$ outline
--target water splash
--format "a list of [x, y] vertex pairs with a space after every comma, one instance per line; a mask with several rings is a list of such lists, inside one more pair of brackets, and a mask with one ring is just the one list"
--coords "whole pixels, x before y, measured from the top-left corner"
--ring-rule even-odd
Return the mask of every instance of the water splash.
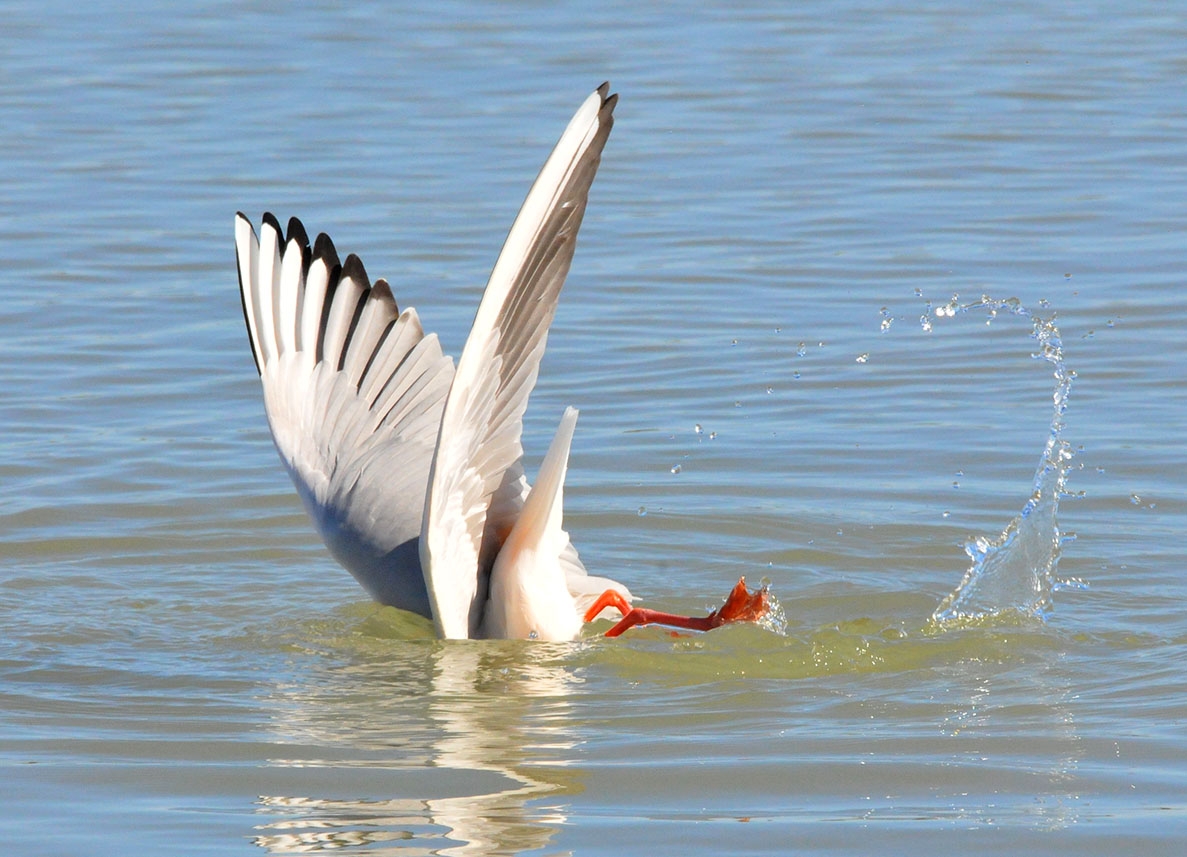
[[768, 632], [785, 637], [787, 633], [787, 622], [785, 610], [779, 601], [770, 590], [770, 581], [764, 577], [760, 586], [767, 591], [768, 609], [754, 624]]
[[[1084, 587], [1081, 581], [1060, 580], [1055, 576], [1063, 542], [1071, 540], [1060, 532], [1057, 519], [1059, 501], [1063, 497], [1073, 453], [1069, 443], [1063, 439], [1064, 417], [1074, 373], [1064, 364], [1061, 339], [1053, 317], [1046, 318], [1033, 314], [1014, 298], [1000, 300], [984, 295], [977, 301], [961, 305], [956, 296], [933, 311], [936, 319], [978, 310], [988, 311], [990, 324], [1001, 312], [1032, 321], [1032, 337], [1040, 346], [1032, 356], [1052, 364], [1054, 381], [1052, 425], [1034, 478], [1033, 491], [1022, 509], [997, 538], [978, 537], [964, 547], [972, 562], [960, 585], [939, 604], [932, 616], [932, 623], [942, 628], [997, 619], [1028, 617], [1045, 618], [1052, 605], [1052, 593], [1063, 587]], [[921, 321], [924, 331], [932, 330], [932, 310], [930, 306]]]

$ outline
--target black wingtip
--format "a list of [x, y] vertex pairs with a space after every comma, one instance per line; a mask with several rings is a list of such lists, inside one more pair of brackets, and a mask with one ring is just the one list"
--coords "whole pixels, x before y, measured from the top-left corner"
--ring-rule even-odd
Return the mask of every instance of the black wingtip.
[[345, 279], [349, 278], [362, 286], [364, 290], [369, 290], [371, 286], [362, 262], [357, 255], [350, 253], [342, 266], [341, 278]]
[[325, 233], [320, 233], [317, 238], [313, 250], [313, 258], [321, 260], [329, 270], [333, 270], [341, 265], [338, 254], [331, 238]]
[[262, 217], [262, 221], [263, 225], [271, 226], [275, 231], [278, 236], [283, 235], [278, 219], [270, 212], [265, 212]]
[[301, 248], [308, 248], [309, 242], [307, 233], [301, 221], [296, 217], [291, 217], [288, 224], [285, 241], [286, 245], [296, 240]]
[[370, 293], [371, 299], [378, 300], [390, 304], [395, 314], [398, 315], [398, 307], [392, 291], [388, 282], [383, 278], [379, 278], [373, 285]]

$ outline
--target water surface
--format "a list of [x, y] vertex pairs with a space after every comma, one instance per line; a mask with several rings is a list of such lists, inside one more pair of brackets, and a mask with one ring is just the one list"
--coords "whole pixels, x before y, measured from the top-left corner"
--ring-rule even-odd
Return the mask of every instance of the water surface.
[[[5, 4], [0, 81], [0, 356], [5, 370], [0, 406], [0, 837], [7, 853], [859, 854], [948, 849], [970, 854], [1178, 854], [1187, 831], [1182, 535], [1187, 529], [1182, 283], [1187, 122], [1182, 107], [1184, 22], [1161, 5], [976, 4], [655, 7], [443, 2], [419, 14], [377, 4], [340, 5], [32, 3]], [[566, 491], [566, 524], [591, 571], [619, 578], [648, 603], [675, 611], [710, 609], [738, 576], [768, 581], [788, 616], [785, 637], [742, 626], [677, 640], [656, 628], [562, 646], [435, 642], [425, 622], [372, 604], [320, 546], [272, 449], [239, 307], [232, 250], [233, 212], [295, 214], [365, 260], [457, 355], [500, 242], [538, 166], [580, 99], [606, 78], [622, 98], [525, 428], [532, 471], [566, 404], [582, 409]], [[938, 631], [930, 617], [968, 571], [967, 541], [997, 538], [1028, 503], [1053, 425], [1053, 364], [1036, 358], [1030, 318], [969, 312], [936, 319], [935, 307], [1008, 297], [1059, 326], [1063, 360], [1077, 375], [1057, 432], [1071, 454], [1056, 524], [1064, 537], [1055, 576], [1089, 585], [1053, 593], [1045, 621], [1019, 616]]]

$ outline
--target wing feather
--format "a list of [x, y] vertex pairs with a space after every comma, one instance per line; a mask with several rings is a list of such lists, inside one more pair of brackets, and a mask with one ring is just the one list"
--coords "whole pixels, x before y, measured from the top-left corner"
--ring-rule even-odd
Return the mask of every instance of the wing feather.
[[261, 227], [258, 262], [258, 271], [254, 288], [257, 311], [257, 327], [260, 349], [266, 363], [277, 356], [276, 339], [277, 321], [274, 310], [274, 297], [279, 286], [280, 274], [280, 230], [278, 222], [270, 215], [265, 215]]
[[390, 288], [382, 279], [371, 285], [361, 261], [353, 254], [341, 265], [331, 239], [320, 234], [311, 253], [300, 221], [290, 221], [287, 242], [281, 245], [278, 220], [266, 213], [258, 239], [249, 221], [240, 213], [236, 220], [237, 255], [246, 326], [262, 381], [269, 425], [279, 453], [320, 534], [333, 554], [378, 601], [429, 615], [431, 610], [420, 566], [418, 544], [428, 471], [454, 366], [433, 335], [426, 336], [414, 309], [399, 313]]
[[237, 265], [239, 275], [240, 291], [243, 312], [253, 356], [258, 372], [262, 373], [264, 362], [259, 343], [260, 339], [258, 330], [255, 291], [256, 287], [255, 278], [258, 270], [259, 244], [256, 234], [249, 221], [243, 215], [236, 216], [235, 230]]
[[572, 258], [576, 235], [584, 214], [588, 193], [613, 121], [611, 115], [617, 100], [604, 83], [578, 109], [532, 186], [493, 269], [459, 363], [445, 408], [431, 471], [420, 550], [422, 565], [439, 636], [472, 637], [478, 632], [493, 559], [522, 508], [526, 487], [522, 466], [522, 418], [529, 393], [534, 386], [547, 335]]
[[323, 358], [336, 368], [342, 368], [346, 355], [346, 348], [364, 305], [364, 298], [369, 297], [370, 285], [364, 267], [358, 257], [351, 253], [342, 266], [340, 276], [334, 289], [329, 312], [325, 322], [323, 345]]
[[298, 309], [305, 287], [305, 272], [307, 268], [306, 249], [303, 242], [297, 237], [293, 237], [286, 244], [280, 267], [280, 288], [276, 296], [277, 316], [276, 336], [278, 353], [283, 353], [296, 350], [298, 329], [297, 321]]
[[371, 287], [369, 299], [365, 302], [344, 360], [343, 367], [351, 383], [358, 387], [377, 352], [379, 345], [399, 316], [397, 305], [390, 288], [385, 280], [380, 279]]
[[328, 296], [331, 282], [337, 282], [341, 266], [334, 245], [328, 236], [323, 233], [317, 239], [306, 275], [304, 298], [301, 304], [301, 335], [298, 341], [298, 347], [315, 359], [321, 359], [322, 339], [326, 318], [325, 311], [329, 305]]
[[389, 328], [387, 334], [375, 353], [371, 363], [360, 382], [359, 389], [373, 411], [377, 408], [381, 396], [394, 385], [405, 380], [407, 373], [402, 373], [399, 378], [382, 370], [393, 360], [404, 360], [413, 359], [412, 352], [425, 336], [415, 310], [410, 308], [403, 314], [406, 320]]

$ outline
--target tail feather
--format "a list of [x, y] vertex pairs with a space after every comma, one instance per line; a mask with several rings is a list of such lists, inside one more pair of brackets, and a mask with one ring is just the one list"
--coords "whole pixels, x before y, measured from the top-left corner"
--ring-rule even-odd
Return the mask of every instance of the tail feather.
[[563, 529], [563, 488], [572, 440], [578, 416], [578, 410], [569, 406], [564, 413], [552, 442], [541, 464], [537, 479], [529, 494], [509, 540], [514, 540], [518, 550], [532, 545], [539, 553], [558, 557], [566, 541]]

